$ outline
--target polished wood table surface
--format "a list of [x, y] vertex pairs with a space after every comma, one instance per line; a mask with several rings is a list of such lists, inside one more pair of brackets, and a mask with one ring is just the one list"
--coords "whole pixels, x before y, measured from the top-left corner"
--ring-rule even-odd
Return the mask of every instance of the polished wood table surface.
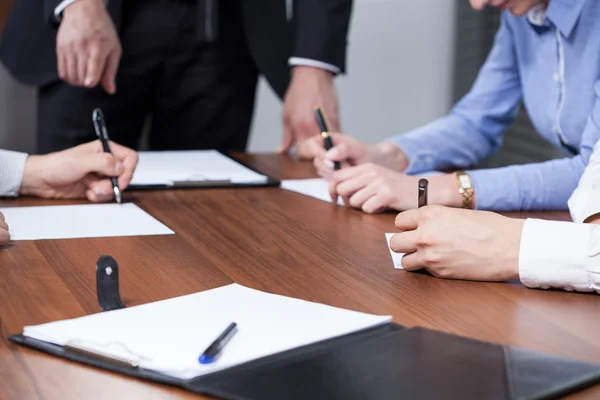
[[[383, 233], [393, 231], [394, 213], [371, 215], [337, 206], [278, 188], [246, 188], [133, 192], [126, 193], [125, 200], [134, 202], [174, 230], [177, 235], [157, 236], [27, 241], [14, 242], [0, 252], [0, 399], [99, 399], [114, 398], [145, 399], [200, 398], [180, 389], [129, 378], [56, 358], [12, 344], [7, 339], [9, 334], [20, 333], [25, 326], [99, 312], [95, 290], [95, 263], [100, 255], [109, 254], [116, 258], [121, 268], [121, 295], [127, 307], [198, 292], [234, 282], [261, 290], [369, 313], [393, 315], [394, 321], [406, 326], [423, 326], [484, 340], [498, 342], [583, 360], [600, 362], [600, 298], [596, 295], [527, 289], [519, 283], [486, 283], [442, 280], [423, 274], [394, 270]], [[279, 178], [314, 178], [312, 164], [274, 155], [240, 155], [241, 159], [258, 169]], [[19, 199], [0, 202], [0, 207], [72, 203]], [[513, 214], [514, 216], [569, 220], [568, 213]], [[600, 398], [600, 386], [578, 393], [574, 398]]]

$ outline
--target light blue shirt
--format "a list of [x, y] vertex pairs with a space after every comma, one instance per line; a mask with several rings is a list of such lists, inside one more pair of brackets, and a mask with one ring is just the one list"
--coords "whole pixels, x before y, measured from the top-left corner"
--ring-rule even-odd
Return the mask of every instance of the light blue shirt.
[[475, 165], [502, 145], [502, 134], [515, 118], [522, 100], [537, 132], [551, 144], [566, 151], [571, 146], [578, 154], [567, 153], [570, 157], [539, 163], [470, 171], [476, 195], [477, 208], [500, 211], [505, 210], [538, 210], [567, 209], [567, 202], [586, 166], [595, 143], [600, 137], [600, 0], [551, 0], [545, 14], [536, 9], [527, 16], [516, 17], [504, 12], [492, 49], [471, 90], [446, 116], [412, 132], [391, 139], [405, 152], [409, 160], [408, 174], [436, 170], [460, 169]]

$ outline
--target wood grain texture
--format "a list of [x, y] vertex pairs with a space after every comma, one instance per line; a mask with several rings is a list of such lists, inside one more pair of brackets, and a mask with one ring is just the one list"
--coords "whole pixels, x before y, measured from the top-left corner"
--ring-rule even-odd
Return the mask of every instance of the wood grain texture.
[[[97, 399], [126, 397], [133, 399], [200, 398], [175, 388], [153, 384], [65, 361], [17, 346], [7, 341], [7, 335], [21, 332], [24, 326], [99, 312], [95, 292], [95, 262], [100, 255], [109, 254], [118, 260], [121, 271], [121, 294], [126, 305], [131, 306], [201, 291], [235, 282], [261, 290], [370, 313], [393, 315], [396, 322], [408, 326], [418, 325], [477, 338], [600, 363], [600, 344], [596, 336], [600, 329], [600, 301], [596, 295], [527, 289], [518, 283], [485, 283], [441, 280], [424, 274], [394, 270], [383, 233], [393, 231], [394, 212], [372, 216], [276, 188], [182, 190], [126, 193], [126, 199], [137, 204], [174, 230], [177, 235], [138, 237], [27, 241], [15, 242], [0, 252], [0, 399]], [[283, 156], [269, 155], [238, 155], [244, 162], [278, 178], [314, 178], [312, 165]], [[68, 204], [30, 199], [0, 201], [0, 207], [15, 205]], [[568, 213], [512, 214], [512, 216], [568, 220]], [[578, 393], [573, 398], [599, 398], [600, 387]]]

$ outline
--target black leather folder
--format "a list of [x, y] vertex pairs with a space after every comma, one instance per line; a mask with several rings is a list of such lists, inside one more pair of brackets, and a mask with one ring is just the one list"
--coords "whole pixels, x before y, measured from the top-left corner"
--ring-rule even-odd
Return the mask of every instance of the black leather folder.
[[182, 380], [144, 369], [123, 367], [101, 360], [65, 350], [61, 347], [18, 335], [9, 337], [14, 342], [81, 363], [152, 381], [178, 386], [195, 393], [209, 395], [225, 399], [291, 399], [342, 399], [346, 400], [371, 399], [485, 399], [511, 400], [555, 398], [600, 382], [600, 365], [547, 355], [513, 347], [489, 343], [422, 328], [405, 328], [396, 324], [387, 324], [372, 329], [306, 346], [242, 364], [232, 368], [188, 380]]

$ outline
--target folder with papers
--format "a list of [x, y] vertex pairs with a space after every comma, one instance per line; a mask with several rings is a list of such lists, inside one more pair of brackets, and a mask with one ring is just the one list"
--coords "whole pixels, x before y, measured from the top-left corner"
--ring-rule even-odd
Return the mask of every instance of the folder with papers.
[[215, 150], [196, 150], [194, 151], [171, 151], [139, 152], [139, 161], [128, 189], [150, 189], [173, 188], [206, 187], [251, 186], [276, 186], [280, 183], [276, 179], [260, 173], [225, 155]]
[[[135, 307], [105, 312], [75, 319], [25, 327], [23, 334], [9, 337], [12, 341], [60, 357], [136, 377], [178, 386], [193, 392], [226, 399], [343, 399], [347, 400], [408, 398], [413, 399], [537, 399], [557, 397], [600, 381], [600, 365], [546, 355], [508, 346], [483, 342], [422, 328], [406, 328], [390, 322], [391, 317], [371, 315], [266, 293], [234, 284], [204, 292]], [[198, 357], [230, 321], [236, 321], [239, 330], [213, 364], [199, 364]]]

